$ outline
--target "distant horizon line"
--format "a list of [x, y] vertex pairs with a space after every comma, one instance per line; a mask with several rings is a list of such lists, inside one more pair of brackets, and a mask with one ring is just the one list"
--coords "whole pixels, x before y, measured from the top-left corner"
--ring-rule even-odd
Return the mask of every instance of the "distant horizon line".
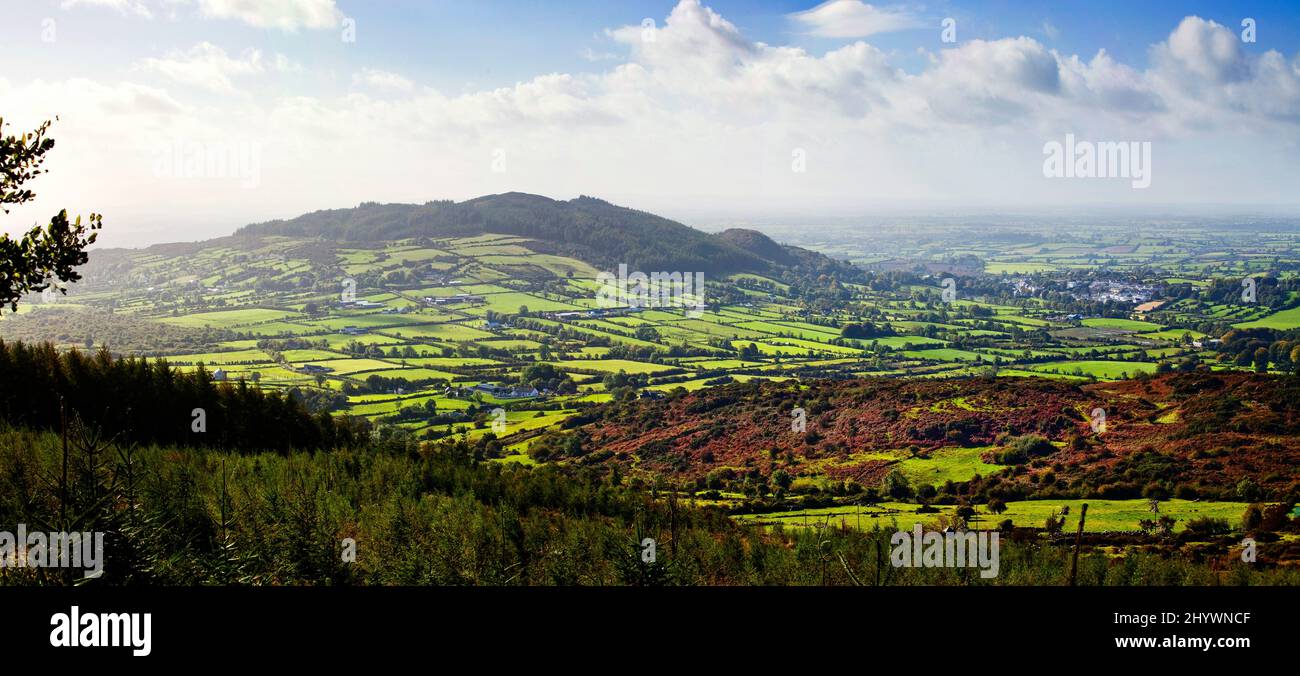
[[[1243, 217], [1300, 218], [1300, 203], [1251, 203], [1191, 202], [1136, 204], [1116, 204], [1112, 202], [1077, 203], [1066, 206], [1035, 204], [939, 204], [923, 200], [901, 200], [865, 208], [826, 209], [814, 214], [796, 207], [735, 210], [726, 208], [688, 207], [677, 209], [658, 209], [586, 193], [569, 197], [558, 197], [518, 190], [484, 194], [465, 198], [432, 198], [421, 201], [401, 201], [363, 200], [349, 206], [324, 206], [287, 216], [272, 216], [259, 220], [248, 220], [240, 225], [205, 228], [193, 239], [174, 239], [176, 232], [164, 227], [115, 233], [106, 228], [94, 250], [140, 249], [169, 244], [193, 244], [236, 235], [237, 230], [252, 224], [289, 220], [318, 211], [354, 209], [366, 204], [401, 205], [418, 205], [443, 201], [459, 203], [496, 195], [525, 194], [565, 203], [583, 196], [596, 198], [617, 206], [650, 213], [696, 229], [715, 227], [727, 221], [773, 225], [775, 220], [801, 219], [786, 226], [794, 228], [826, 220], [841, 221], [898, 217], [927, 217], [946, 220], [968, 218], [1053, 216], [1057, 218], [1086, 219], [1100, 215], [1111, 217], [1195, 217], [1204, 218]], [[121, 243], [104, 241], [109, 238], [126, 240]]]

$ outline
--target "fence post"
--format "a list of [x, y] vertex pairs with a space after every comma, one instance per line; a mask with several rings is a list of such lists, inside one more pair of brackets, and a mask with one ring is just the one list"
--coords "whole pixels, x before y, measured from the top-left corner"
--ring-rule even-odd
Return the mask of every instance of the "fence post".
[[1088, 505], [1085, 502], [1081, 507], [1075, 546], [1073, 553], [1070, 571], [1069, 582], [1070, 587], [1076, 586], [1077, 563], [1080, 549]]

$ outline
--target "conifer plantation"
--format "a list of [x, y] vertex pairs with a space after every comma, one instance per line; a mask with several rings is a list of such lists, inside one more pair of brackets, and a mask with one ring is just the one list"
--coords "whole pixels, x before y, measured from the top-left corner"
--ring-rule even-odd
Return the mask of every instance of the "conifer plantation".
[[[421, 445], [395, 438], [334, 450], [251, 453], [111, 442], [74, 422], [68, 431], [67, 484], [61, 484], [63, 438], [57, 433], [0, 426], [0, 520], [106, 533], [104, 575], [94, 585], [976, 585], [1063, 585], [1071, 548], [1012, 531], [1004, 533], [999, 577], [986, 581], [972, 568], [895, 568], [889, 561], [893, 528], [861, 531], [838, 519], [823, 519], [817, 528], [766, 530], [736, 523], [719, 510], [699, 508], [651, 486], [634, 486], [615, 473], [507, 466], [481, 459], [482, 447], [460, 441]], [[1193, 562], [1158, 549], [1131, 552], [1119, 561], [1099, 551], [1085, 554], [1078, 567], [1080, 585], [1267, 585], [1300, 583], [1296, 569], [1252, 566], [1212, 556]], [[64, 584], [73, 581], [59, 569], [0, 569], [0, 584]], [[341, 560], [342, 541], [356, 541], [355, 563]], [[656, 539], [656, 560], [644, 561], [643, 539]]]
[[[7, 422], [39, 430], [56, 430], [71, 415], [105, 435], [136, 443], [192, 447], [205, 446], [240, 452], [338, 448], [362, 444], [369, 432], [369, 424], [346, 416], [312, 415], [296, 400], [284, 393], [263, 390], [242, 380], [235, 382], [216, 382], [204, 367], [190, 372], [176, 371], [164, 359], [114, 358], [105, 347], [90, 356], [78, 350], [59, 351], [50, 343], [32, 345], [0, 341], [0, 417]], [[196, 410], [204, 417], [204, 431], [195, 431]]]

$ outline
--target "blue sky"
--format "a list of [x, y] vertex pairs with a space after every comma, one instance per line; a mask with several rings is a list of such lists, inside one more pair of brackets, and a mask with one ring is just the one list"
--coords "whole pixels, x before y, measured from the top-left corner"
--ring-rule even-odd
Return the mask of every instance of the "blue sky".
[[[361, 43], [375, 64], [421, 76], [429, 85], [452, 90], [475, 86], [508, 86], [542, 72], [578, 72], [595, 68], [582, 52], [612, 53], [614, 49], [603, 30], [652, 18], [660, 23], [676, 3], [670, 0], [564, 0], [554, 3], [514, 0], [467, 2], [439, 0], [384, 0], [380, 2], [343, 2], [336, 6], [359, 22]], [[1195, 15], [1232, 27], [1248, 15], [1261, 24], [1258, 43], [1245, 47], [1251, 51], [1300, 48], [1300, 3], [1288, 0], [1258, 2], [1192, 1], [1176, 2], [1093, 1], [1039, 2], [987, 0], [893, 5], [877, 2], [880, 7], [909, 7], [930, 25], [872, 36], [871, 43], [883, 49], [907, 51], [932, 41], [942, 19], [950, 16], [960, 21], [962, 39], [992, 39], [1026, 34], [1066, 53], [1089, 55], [1102, 48], [1129, 65], [1146, 66], [1149, 46], [1162, 40], [1184, 16]], [[5, 11], [13, 26], [36, 23], [48, 16], [58, 20], [68, 39], [92, 41], [105, 67], [128, 65], [141, 52], [187, 47], [200, 40], [273, 50], [320, 60], [326, 65], [345, 66], [351, 56], [341, 45], [303, 40], [303, 35], [264, 30], [236, 22], [190, 21], [179, 9], [179, 20], [142, 23], [133, 12], [91, 5], [62, 9], [63, 0], [7, 1]], [[812, 37], [789, 16], [821, 4], [810, 0], [721, 0], [705, 3], [755, 40], [825, 52], [851, 40]], [[87, 68], [83, 49], [42, 54], [43, 71], [76, 74]], [[0, 45], [0, 54], [17, 59], [21, 50], [40, 46], [39, 32], [15, 33]]]
[[[1069, 208], [1162, 204], [1295, 205], [1300, 112], [1300, 4], [1293, 2], [953, 2], [893, 3], [731, 0], [514, 2], [295, 0], [8, 0], [0, 45], [0, 115], [17, 128], [59, 114], [51, 175], [35, 185], [41, 200], [0, 223], [9, 231], [41, 219], [50, 204], [107, 212], [121, 242], [204, 238], [250, 222], [369, 200], [417, 201], [523, 189], [565, 199], [584, 193], [671, 215], [843, 214], [897, 206]], [[1053, 180], [1042, 166], [1047, 147], [1069, 135], [1095, 143], [1150, 143], [1152, 182], [1141, 190], [1124, 180]], [[1256, 41], [1243, 39], [1241, 20], [1255, 20]], [[942, 24], [954, 20], [955, 41], [943, 41]], [[342, 38], [354, 21], [356, 41]]]

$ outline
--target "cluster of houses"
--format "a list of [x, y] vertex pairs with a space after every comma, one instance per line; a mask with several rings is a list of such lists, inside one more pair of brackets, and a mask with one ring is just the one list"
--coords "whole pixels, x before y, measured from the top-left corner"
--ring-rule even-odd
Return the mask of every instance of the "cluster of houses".
[[321, 374], [330, 373], [335, 370], [332, 368], [314, 364], [305, 364], [297, 369], [300, 373], [309, 374]]
[[1013, 287], [1013, 294], [1018, 296], [1023, 295], [1031, 296], [1037, 293], [1042, 288], [1032, 282], [1027, 278], [1020, 277], [1011, 279], [1003, 282]]
[[477, 304], [486, 302], [484, 296], [461, 293], [450, 296], [425, 296], [422, 300], [426, 306], [432, 307], [455, 304], [466, 303]]
[[[1132, 282], [1109, 280], [1087, 282], [1067, 281], [1066, 288], [1074, 297], [1097, 301], [1144, 303], [1159, 295], [1160, 289], [1154, 285]], [[1004, 280], [1004, 284], [1012, 286], [1014, 295], [1034, 295], [1043, 288], [1026, 277], [1016, 277]]]
[[453, 398], [471, 397], [475, 391], [490, 395], [498, 399], [518, 399], [539, 397], [543, 394], [534, 387], [522, 385], [501, 385], [490, 383], [481, 383], [470, 387], [450, 386], [444, 389], [444, 395]]
[[[1155, 285], [1120, 281], [1093, 281], [1077, 291], [1076, 295], [1096, 301], [1143, 303], [1149, 301], [1159, 295], [1159, 290]], [[1081, 285], [1075, 282], [1070, 282], [1066, 287], [1072, 290]]]
[[623, 308], [606, 308], [581, 311], [549, 312], [543, 314], [544, 318], [560, 321], [570, 321], [580, 319], [596, 319], [623, 316], [640, 312], [644, 309], [640, 307], [627, 307]]
[[386, 307], [384, 303], [362, 300], [341, 301], [338, 304], [339, 308], [344, 309], [377, 309]]
[[1093, 299], [1098, 300], [1108, 300], [1118, 302], [1145, 303], [1155, 297], [1158, 293], [1158, 288], [1149, 285], [1118, 283], [1106, 283], [1094, 282], [1090, 292]]

